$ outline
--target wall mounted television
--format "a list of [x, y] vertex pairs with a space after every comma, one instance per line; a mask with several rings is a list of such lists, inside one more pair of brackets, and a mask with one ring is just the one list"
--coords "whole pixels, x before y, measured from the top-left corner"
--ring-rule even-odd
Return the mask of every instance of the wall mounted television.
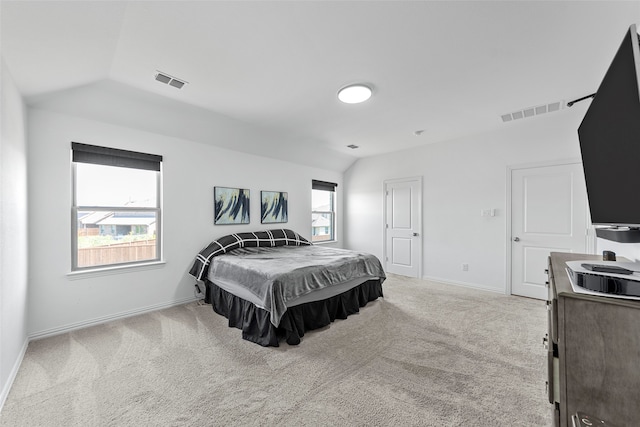
[[640, 242], [640, 49], [639, 36], [635, 25], [631, 25], [603, 79], [578, 129], [578, 133], [592, 224], [597, 225], [609, 226], [595, 229], [598, 237], [620, 242], [635, 243]]

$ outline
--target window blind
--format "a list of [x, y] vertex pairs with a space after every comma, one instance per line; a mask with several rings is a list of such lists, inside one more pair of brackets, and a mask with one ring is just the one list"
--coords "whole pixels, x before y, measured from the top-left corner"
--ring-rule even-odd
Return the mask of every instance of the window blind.
[[71, 144], [72, 150], [72, 158], [73, 162], [96, 164], [101, 165], [122, 167], [155, 171], [160, 171], [160, 167], [163, 157], [159, 155], [149, 154], [131, 151], [72, 142]]
[[313, 190], [317, 190], [330, 191], [335, 192], [338, 185], [339, 184], [324, 181], [316, 180], [312, 180], [312, 188]]

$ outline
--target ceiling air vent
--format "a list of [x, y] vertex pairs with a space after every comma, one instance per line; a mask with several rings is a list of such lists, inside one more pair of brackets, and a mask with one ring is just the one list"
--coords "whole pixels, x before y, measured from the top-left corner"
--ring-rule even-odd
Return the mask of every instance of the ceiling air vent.
[[157, 71], [156, 75], [155, 76], [155, 80], [156, 80], [162, 83], [181, 89], [187, 82], [183, 80], [178, 79], [163, 72]]
[[532, 117], [550, 112], [559, 111], [565, 107], [565, 101], [559, 101], [557, 102], [551, 103], [534, 107], [525, 108], [514, 112], [501, 115], [502, 122], [508, 122], [519, 119]]
[[165, 75], [160, 73], [159, 73], [157, 74], [156, 75], [156, 80], [161, 82], [167, 84], [171, 81], [171, 77]]
[[169, 82], [169, 86], [170, 85], [179, 89], [180, 89], [184, 86], [185, 82], [179, 80], [173, 79]]

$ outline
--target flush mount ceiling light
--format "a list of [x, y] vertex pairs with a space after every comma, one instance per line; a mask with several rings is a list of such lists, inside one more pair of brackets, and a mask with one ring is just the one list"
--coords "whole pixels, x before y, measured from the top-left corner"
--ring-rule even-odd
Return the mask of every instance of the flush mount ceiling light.
[[366, 85], [362, 84], [355, 84], [344, 87], [338, 91], [338, 98], [341, 102], [349, 104], [354, 104], [363, 102], [367, 100], [371, 97], [372, 91], [370, 87]]

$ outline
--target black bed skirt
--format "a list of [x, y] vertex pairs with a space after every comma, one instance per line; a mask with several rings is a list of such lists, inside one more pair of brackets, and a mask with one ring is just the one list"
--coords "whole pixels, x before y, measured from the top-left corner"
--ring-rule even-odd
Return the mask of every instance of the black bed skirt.
[[345, 319], [351, 314], [356, 313], [369, 302], [383, 296], [382, 283], [378, 278], [363, 283], [345, 292], [325, 300], [310, 302], [288, 308], [284, 314], [278, 327], [274, 326], [270, 321], [270, 312], [257, 307], [252, 303], [236, 296], [222, 289], [210, 281], [206, 281], [206, 291], [205, 302], [212, 304], [213, 310], [229, 319], [229, 326], [241, 329], [243, 339], [265, 346], [279, 346], [279, 340], [284, 338], [288, 344], [293, 345], [299, 344], [306, 331], [320, 328], [325, 326], [337, 319]]

